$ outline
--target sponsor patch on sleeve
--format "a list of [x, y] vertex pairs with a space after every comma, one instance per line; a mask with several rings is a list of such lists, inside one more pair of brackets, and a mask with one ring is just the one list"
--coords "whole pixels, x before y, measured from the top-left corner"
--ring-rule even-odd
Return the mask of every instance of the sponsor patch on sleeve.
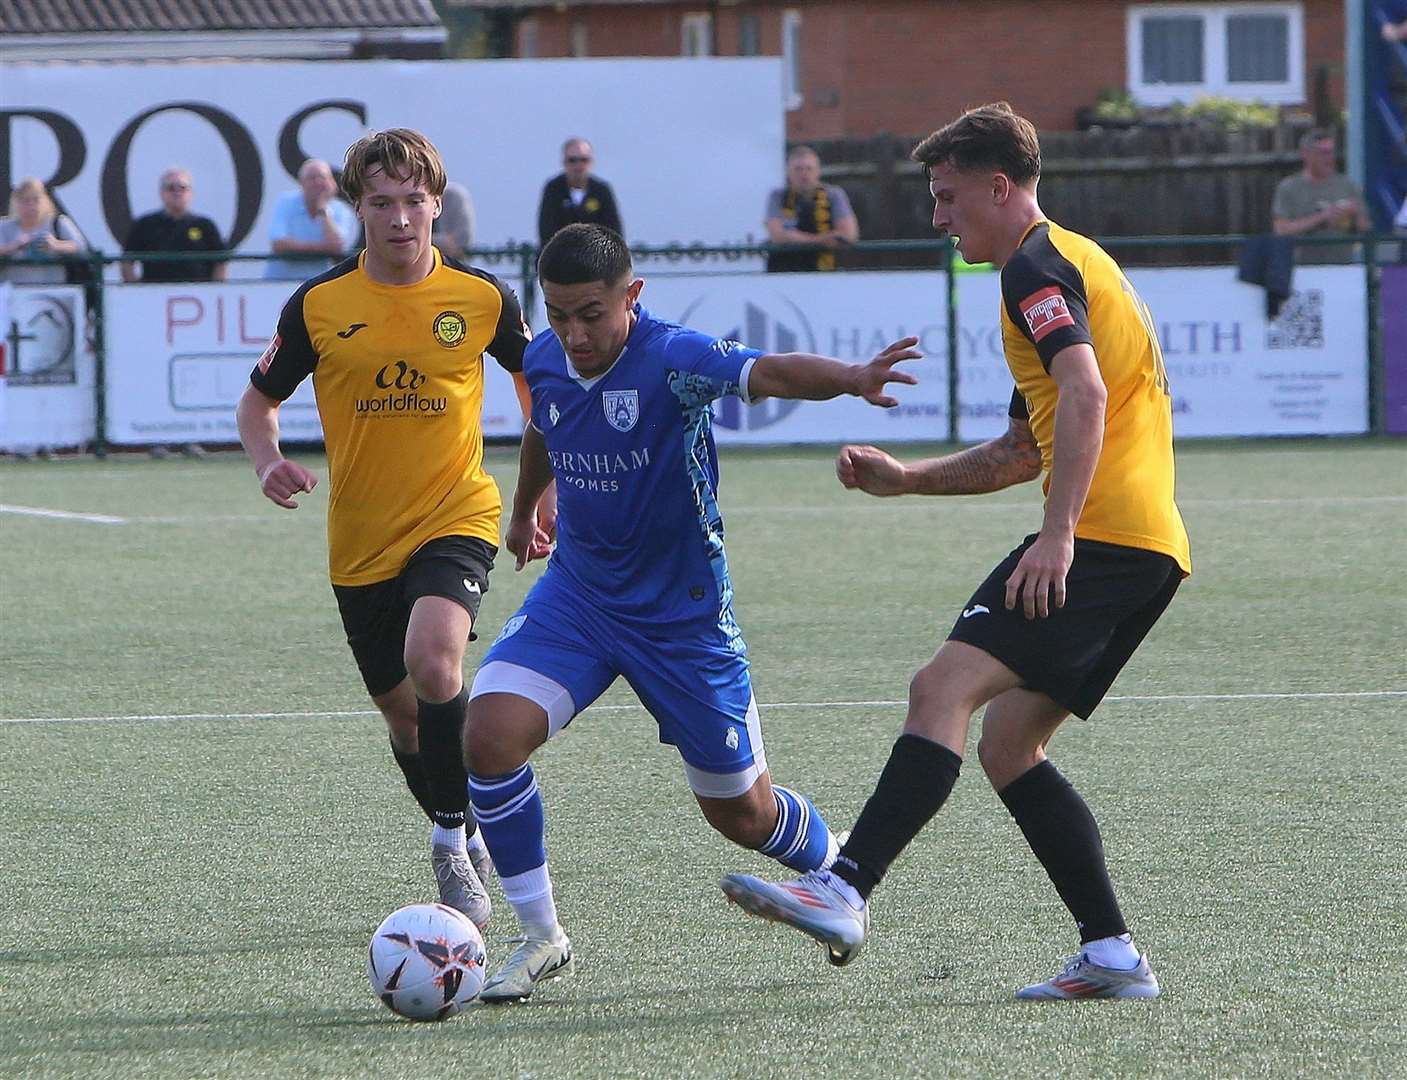
[[1076, 325], [1066, 300], [1058, 286], [1050, 286], [1039, 290], [1022, 300], [1018, 305], [1025, 319], [1034, 341], [1039, 342], [1047, 335], [1057, 329]]
[[267, 374], [281, 344], [281, 336], [276, 333], [260, 358], [258, 362], [258, 368], [262, 374]]

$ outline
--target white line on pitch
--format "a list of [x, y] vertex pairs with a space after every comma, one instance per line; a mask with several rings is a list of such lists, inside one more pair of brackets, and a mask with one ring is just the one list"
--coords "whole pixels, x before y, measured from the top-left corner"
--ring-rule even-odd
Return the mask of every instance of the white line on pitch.
[[[1345, 496], [1249, 499], [1190, 498], [1177, 500], [1179, 507], [1259, 508], [1277, 506], [1325, 506], [1394, 503], [1407, 503], [1407, 494], [1398, 495]], [[957, 503], [927, 499], [869, 501], [863, 504], [866, 510], [883, 509], [905, 511], [927, 510], [948, 512], [955, 508], [966, 510], [1024, 510], [1039, 509], [1041, 504], [1034, 498], [1028, 502], [986, 501], [970, 496]], [[789, 514], [833, 514], [850, 506], [828, 503], [813, 505], [791, 506], [721, 506], [725, 515], [756, 513]]]
[[101, 524], [127, 524], [128, 520], [122, 517], [99, 514], [75, 512], [8, 504], [0, 504], [0, 513], [55, 519], [71, 520]]
[[[0, 724], [13, 724], [211, 720], [332, 718], [377, 715], [374, 709], [353, 709], [271, 713], [267, 712], [220, 714], [157, 714], [110, 716], [0, 718]], [[1288, 692], [1164, 695], [1112, 695], [1104, 699], [1105, 703], [1175, 702], [1206, 702], [1248, 700], [1281, 700], [1407, 697], [1407, 690], [1382, 690], [1376, 691]], [[759, 703], [759, 709], [808, 708], [845, 708], [896, 707], [907, 705], [906, 700], [891, 700]], [[640, 704], [592, 705], [591, 711], [627, 711], [644, 710]]]

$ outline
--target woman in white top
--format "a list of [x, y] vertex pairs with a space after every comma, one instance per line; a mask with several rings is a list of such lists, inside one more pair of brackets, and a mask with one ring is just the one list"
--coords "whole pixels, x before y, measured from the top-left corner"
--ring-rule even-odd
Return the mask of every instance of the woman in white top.
[[[77, 226], [65, 215], [59, 214], [43, 183], [32, 177], [21, 180], [11, 193], [9, 217], [0, 219], [0, 257], [57, 256], [81, 253], [87, 250], [87, 244]], [[16, 283], [60, 283], [66, 280], [65, 266], [57, 263], [28, 264], [12, 262], [0, 267], [0, 280]]]

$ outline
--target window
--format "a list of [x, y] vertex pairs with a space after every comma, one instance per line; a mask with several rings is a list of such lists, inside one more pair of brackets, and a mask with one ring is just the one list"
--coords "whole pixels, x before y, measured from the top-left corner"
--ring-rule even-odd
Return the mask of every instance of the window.
[[681, 55], [687, 57], [704, 57], [713, 55], [712, 31], [712, 14], [705, 12], [692, 12], [683, 14], [681, 24]]
[[801, 75], [801, 12], [795, 9], [784, 11], [782, 17], [782, 41], [784, 102], [788, 110], [799, 108], [803, 102]]
[[738, 56], [756, 56], [761, 54], [761, 22], [760, 15], [756, 13], [742, 13], [739, 17], [739, 33]]
[[1134, 5], [1128, 9], [1127, 44], [1130, 92], [1141, 104], [1158, 106], [1209, 95], [1279, 104], [1299, 104], [1305, 102], [1303, 12], [1301, 3], [1266, 3]]
[[526, 18], [519, 25], [519, 45], [518, 56], [524, 58], [533, 58], [538, 56], [539, 25], [536, 18]]
[[571, 25], [570, 36], [570, 55], [575, 58], [584, 58], [589, 56], [589, 33], [587, 24], [583, 19], [578, 19]]

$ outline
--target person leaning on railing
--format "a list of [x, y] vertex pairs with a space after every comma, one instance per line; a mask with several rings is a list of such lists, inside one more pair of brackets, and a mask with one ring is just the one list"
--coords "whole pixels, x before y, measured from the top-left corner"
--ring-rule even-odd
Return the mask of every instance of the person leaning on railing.
[[66, 282], [67, 278], [65, 265], [47, 259], [86, 252], [88, 245], [82, 233], [67, 215], [59, 213], [45, 185], [35, 177], [21, 179], [10, 195], [10, 216], [0, 220], [0, 255], [22, 260], [33, 258], [39, 260], [31, 265], [19, 260], [0, 267], [0, 281], [24, 284], [49, 284]]
[[[220, 252], [226, 245], [218, 226], [210, 219], [191, 212], [194, 193], [192, 174], [186, 168], [172, 167], [162, 172], [159, 183], [161, 209], [145, 215], [134, 222], [124, 245], [124, 251], [131, 253]], [[188, 282], [225, 280], [227, 264], [221, 261], [151, 259], [122, 262], [121, 275], [125, 282]]]

